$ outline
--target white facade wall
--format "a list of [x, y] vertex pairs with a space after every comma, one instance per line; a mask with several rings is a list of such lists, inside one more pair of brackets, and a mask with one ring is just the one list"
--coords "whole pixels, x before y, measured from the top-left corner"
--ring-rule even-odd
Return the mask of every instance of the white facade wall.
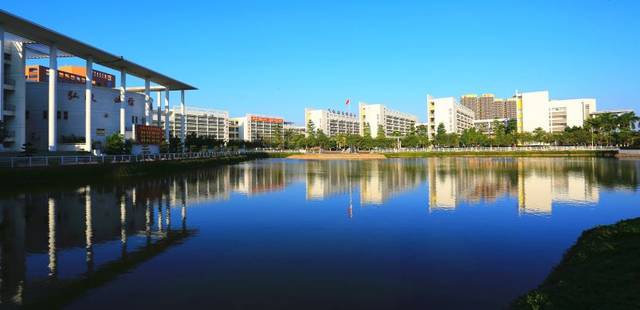
[[[60, 113], [57, 123], [58, 143], [60, 151], [85, 150], [84, 143], [74, 143], [63, 144], [62, 136], [85, 137], [85, 85], [59, 82], [56, 93], [57, 99], [57, 108]], [[120, 105], [117, 101], [120, 96], [120, 90], [94, 86], [92, 90], [93, 97], [91, 121], [92, 127], [92, 142], [105, 144], [106, 136], [120, 132]], [[48, 83], [26, 82], [26, 88], [27, 96], [26, 109], [29, 116], [27, 120], [27, 141], [32, 143], [39, 150], [46, 150], [48, 133], [47, 120], [43, 115], [48, 109]], [[125, 98], [125, 129], [127, 138], [130, 138], [135, 124], [144, 125], [144, 107], [145, 103], [143, 94], [127, 92]], [[65, 111], [67, 116], [65, 120]]]
[[542, 128], [545, 132], [550, 132], [549, 120], [550, 116], [549, 111], [549, 95], [548, 91], [540, 91], [536, 92], [525, 92], [520, 94], [521, 98], [521, 113], [518, 111], [518, 116], [522, 118], [522, 131], [527, 132], [532, 132], [537, 128]]
[[414, 127], [418, 120], [418, 118], [414, 115], [390, 109], [381, 104], [368, 104], [360, 101], [359, 106], [360, 119], [359, 120], [359, 132], [362, 136], [364, 132], [365, 123], [368, 123], [371, 131], [371, 136], [375, 138], [378, 134], [378, 128], [381, 124], [386, 136], [391, 136], [396, 131], [400, 133], [400, 135], [405, 135], [409, 133], [412, 126]]
[[466, 129], [474, 127], [474, 123], [475, 113], [470, 109], [456, 102], [455, 97], [437, 98], [431, 98], [430, 95], [427, 99], [427, 115], [428, 131], [429, 137], [433, 138], [437, 132], [437, 129], [440, 124], [443, 124], [447, 133], [461, 133]]
[[305, 126], [311, 122], [314, 124], [316, 130], [321, 130], [328, 136], [334, 136], [338, 134], [359, 134], [359, 124], [357, 115], [345, 112], [335, 111], [324, 109], [305, 109]]
[[[552, 132], [563, 131], [565, 127], [570, 127], [577, 126], [581, 127], [584, 125], [584, 121], [590, 117], [590, 114], [596, 111], [596, 99], [588, 98], [582, 99], [552, 100], [549, 103], [551, 113], [550, 118], [550, 129]], [[560, 111], [565, 111], [564, 118]], [[554, 114], [557, 115], [554, 121]], [[563, 118], [565, 120], [563, 125], [562, 122]], [[552, 113], [556, 111], [561, 113]]]

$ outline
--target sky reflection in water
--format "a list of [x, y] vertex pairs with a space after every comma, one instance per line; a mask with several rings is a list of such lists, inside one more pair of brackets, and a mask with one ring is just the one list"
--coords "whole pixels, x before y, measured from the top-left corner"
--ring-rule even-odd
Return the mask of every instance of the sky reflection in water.
[[64, 306], [77, 309], [125, 307], [156, 308], [195, 306], [206, 308], [305, 309], [350, 308], [388, 309], [457, 308], [499, 308], [540, 283], [584, 229], [640, 215], [637, 200], [639, 162], [610, 159], [580, 158], [435, 158], [374, 161], [301, 161], [281, 159], [261, 160], [155, 179], [115, 184], [93, 184], [61, 191], [22, 193], [1, 199], [0, 307], [10, 308], [17, 305]]

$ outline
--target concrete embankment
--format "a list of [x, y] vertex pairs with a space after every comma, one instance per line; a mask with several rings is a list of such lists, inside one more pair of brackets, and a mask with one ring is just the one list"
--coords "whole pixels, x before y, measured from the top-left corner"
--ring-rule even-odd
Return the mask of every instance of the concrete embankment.
[[26, 168], [0, 168], [0, 179], [2, 183], [0, 192], [11, 192], [17, 189], [41, 187], [52, 187], [98, 183], [108, 181], [120, 180], [149, 177], [171, 174], [175, 174], [191, 170], [211, 167], [228, 164], [233, 164], [244, 161], [269, 157], [268, 153], [253, 153], [249, 154], [204, 159], [172, 160], [148, 162], [80, 165], [70, 166], [57, 166]]
[[616, 157], [621, 158], [633, 158], [640, 159], [640, 149], [628, 150], [623, 150], [625, 149], [621, 150], [616, 155]]

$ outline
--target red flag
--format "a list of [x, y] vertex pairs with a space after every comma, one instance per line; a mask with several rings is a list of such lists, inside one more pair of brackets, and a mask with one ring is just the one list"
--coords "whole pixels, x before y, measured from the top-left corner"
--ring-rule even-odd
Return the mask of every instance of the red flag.
[[350, 98], [348, 98], [345, 103], [347, 105], [351, 104], [350, 103]]

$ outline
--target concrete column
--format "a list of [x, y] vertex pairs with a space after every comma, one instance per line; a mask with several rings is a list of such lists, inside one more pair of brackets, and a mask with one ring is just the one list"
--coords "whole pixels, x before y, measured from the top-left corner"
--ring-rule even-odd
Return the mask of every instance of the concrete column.
[[183, 146], [186, 138], [186, 118], [185, 99], [185, 91], [181, 89], [181, 112], [182, 116], [181, 121], [181, 140], [183, 144]]
[[91, 108], [92, 102], [92, 92], [93, 70], [93, 60], [91, 56], [86, 59], [86, 72], [85, 95], [85, 147], [87, 151], [91, 152], [92, 142], [92, 127], [91, 118], [92, 112]]
[[170, 127], [169, 114], [170, 102], [169, 104], [170, 97], [170, 93], [168, 87], [165, 91], [165, 119], [164, 117], [165, 125], [165, 138], [167, 142], [168, 143], [169, 143], [170, 137]]
[[[4, 121], [4, 47], [5, 43], [4, 34], [4, 28], [2, 24], [0, 24], [0, 80], [0, 121]], [[0, 150], [2, 147], [2, 141], [0, 141]]]
[[126, 71], [123, 69], [121, 69], [121, 73], [120, 82], [121, 83], [120, 92], [120, 134], [124, 136], [125, 136], [125, 115], [126, 93]]
[[162, 115], [161, 111], [162, 103], [162, 93], [163, 92], [159, 91], [157, 93], [157, 126], [160, 127], [161, 127], [161, 119]]
[[48, 101], [48, 150], [52, 152], [57, 151], [57, 101], [56, 99], [58, 70], [57, 65], [57, 48], [54, 44], [50, 46], [49, 65], [49, 78]]
[[149, 78], [145, 78], [145, 93], [144, 91], [145, 97], [145, 125], [150, 125], [151, 123], [150, 117], [151, 117], [153, 110], [152, 111], [153, 108], [151, 103], [150, 90], [150, 82]]

